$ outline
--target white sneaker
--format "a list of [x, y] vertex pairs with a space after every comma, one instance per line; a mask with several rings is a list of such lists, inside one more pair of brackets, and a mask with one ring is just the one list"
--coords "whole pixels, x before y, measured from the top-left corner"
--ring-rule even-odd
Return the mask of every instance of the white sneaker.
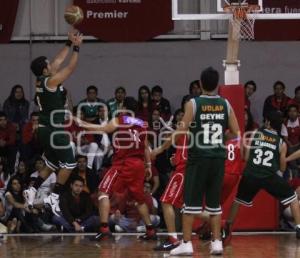
[[146, 231], [146, 227], [144, 226], [137, 226], [136, 229], [137, 232], [140, 233], [145, 233]]
[[51, 193], [49, 196], [44, 199], [44, 204], [50, 206], [52, 211], [54, 215], [59, 216], [61, 216], [59, 204], [59, 195], [54, 193]]
[[210, 254], [213, 255], [219, 255], [223, 254], [223, 246], [222, 241], [218, 240], [213, 240], [215, 241], [211, 241], [210, 250]]
[[118, 225], [115, 225], [115, 231], [118, 233], [120, 233], [124, 232], [124, 229]]
[[179, 255], [192, 256], [193, 254], [193, 249], [192, 242], [190, 241], [186, 243], [185, 244], [182, 240], [180, 244], [180, 245], [172, 250], [170, 251], [170, 255], [173, 256]]
[[23, 195], [27, 204], [29, 208], [32, 208], [33, 206], [33, 202], [34, 202], [37, 191], [34, 187], [30, 187], [29, 189], [23, 191]]

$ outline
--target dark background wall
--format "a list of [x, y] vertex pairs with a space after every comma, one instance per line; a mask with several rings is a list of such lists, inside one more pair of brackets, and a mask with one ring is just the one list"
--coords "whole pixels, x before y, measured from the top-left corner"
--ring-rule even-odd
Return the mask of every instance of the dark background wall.
[[[100, 97], [107, 99], [113, 96], [114, 88], [121, 85], [127, 88], [128, 95], [137, 96], [138, 87], [145, 84], [151, 87], [159, 83], [164, 89], [164, 95], [171, 100], [173, 110], [178, 107], [182, 96], [187, 93], [189, 82], [198, 78], [202, 69], [208, 66], [213, 66], [221, 72], [221, 85], [223, 81], [223, 72], [222, 61], [225, 57], [226, 47], [226, 41], [196, 41], [176, 41], [122, 44], [88, 43], [83, 44], [80, 54], [79, 64], [75, 72], [65, 85], [71, 92], [74, 104], [85, 96], [86, 86], [93, 84], [98, 86]], [[300, 84], [300, 43], [296, 42], [242, 42], [240, 54], [241, 63], [240, 72], [241, 82], [252, 79], [258, 83], [258, 90], [254, 98], [253, 112], [256, 118], [261, 119], [261, 111], [264, 99], [272, 93], [272, 85], [277, 80], [281, 80], [286, 83], [288, 95], [293, 96], [294, 88]], [[18, 83], [24, 85], [26, 97], [30, 100], [34, 94], [34, 80], [31, 76], [29, 68], [31, 58], [41, 55], [46, 55], [51, 59], [63, 44], [59, 43], [35, 43], [31, 46], [24, 43], [17, 43], [6, 45], [0, 45], [0, 58], [1, 62], [0, 69], [1, 87], [0, 104], [2, 105], [12, 86]]]

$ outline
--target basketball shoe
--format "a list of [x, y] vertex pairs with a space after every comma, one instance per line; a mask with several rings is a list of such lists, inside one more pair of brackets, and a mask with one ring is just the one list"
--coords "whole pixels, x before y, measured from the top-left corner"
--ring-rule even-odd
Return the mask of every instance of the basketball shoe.
[[49, 196], [44, 199], [44, 203], [46, 207], [47, 206], [50, 207], [54, 215], [59, 216], [61, 216], [59, 204], [59, 195], [54, 193], [51, 193]]
[[154, 248], [155, 251], [170, 251], [174, 249], [179, 246], [180, 242], [181, 241], [177, 241], [179, 240], [171, 236], [169, 236], [167, 240]]
[[210, 250], [210, 254], [213, 255], [221, 255], [223, 252], [223, 247], [222, 242], [223, 241], [219, 240], [215, 239], [217, 240], [213, 240], [211, 241]]
[[37, 191], [34, 187], [32, 187], [28, 188], [29, 189], [23, 191], [23, 195], [25, 199], [26, 203], [30, 209], [33, 208], [33, 203], [35, 199]]
[[183, 255], [188, 256], [192, 256], [193, 254], [193, 249], [192, 242], [190, 241], [186, 243], [183, 241], [181, 241], [181, 242], [177, 247], [170, 251], [170, 255], [173, 256]]

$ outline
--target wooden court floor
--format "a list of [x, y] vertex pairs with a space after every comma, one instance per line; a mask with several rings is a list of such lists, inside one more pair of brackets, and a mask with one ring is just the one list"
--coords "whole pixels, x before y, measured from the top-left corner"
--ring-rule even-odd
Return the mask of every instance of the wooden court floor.
[[[160, 252], [155, 252], [151, 249], [157, 244], [155, 241], [149, 242], [138, 242], [136, 235], [115, 235], [112, 239], [101, 242], [93, 242], [89, 240], [89, 236], [79, 235], [34, 235], [26, 236], [23, 235], [19, 236], [7, 236], [5, 240], [0, 242], [0, 258], [19, 258], [23, 257], [34, 258], [54, 258], [63, 257], [86, 258], [109, 258], [113, 257], [120, 258], [160, 258], [169, 257], [168, 253]], [[296, 258], [300, 258], [300, 240], [296, 240], [294, 233], [288, 234], [284, 234], [246, 234], [233, 236], [231, 244], [225, 248], [224, 255], [218, 257], [243, 258]], [[211, 257], [208, 250], [209, 246], [208, 242], [200, 242], [196, 237], [193, 241], [195, 252], [194, 257], [200, 258]]]

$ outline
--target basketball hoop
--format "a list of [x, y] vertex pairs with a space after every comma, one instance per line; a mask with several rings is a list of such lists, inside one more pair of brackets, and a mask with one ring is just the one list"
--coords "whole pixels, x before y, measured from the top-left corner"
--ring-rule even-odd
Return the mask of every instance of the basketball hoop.
[[230, 13], [233, 15], [230, 19], [231, 24], [233, 29], [233, 35], [234, 39], [249, 40], [253, 40], [255, 37], [254, 32], [255, 16], [249, 16], [248, 14], [256, 13], [260, 11], [260, 6], [258, 5], [250, 5], [247, 3], [232, 3], [229, 5], [224, 5], [223, 9], [225, 13]]

